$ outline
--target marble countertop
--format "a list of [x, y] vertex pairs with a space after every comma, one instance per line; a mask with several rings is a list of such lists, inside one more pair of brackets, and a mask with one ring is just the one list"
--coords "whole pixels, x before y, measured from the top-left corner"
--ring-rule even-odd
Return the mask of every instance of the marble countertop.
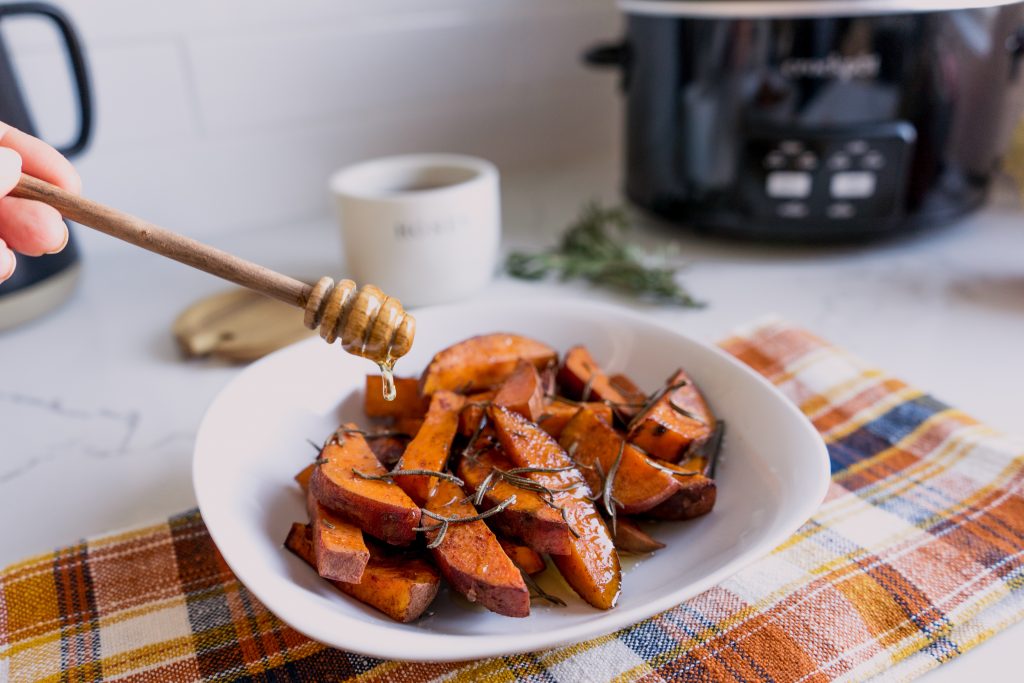
[[[102, 236], [78, 230], [85, 255], [82, 280], [73, 298], [53, 315], [0, 336], [0, 513], [3, 523], [0, 565], [97, 533], [144, 523], [193, 506], [190, 467], [193, 438], [208, 403], [240, 369], [215, 362], [182, 360], [168, 330], [175, 316], [195, 299], [225, 288], [221, 282]], [[879, 244], [836, 248], [769, 247], [705, 239], [653, 224], [636, 233], [640, 243], [674, 242], [687, 262], [684, 283], [709, 306], [697, 312], [648, 308], [648, 313], [696, 338], [713, 342], [737, 325], [771, 312], [797, 322], [1002, 430], [1024, 432], [1024, 216], [1012, 191], [1000, 186], [985, 209], [951, 226]], [[505, 232], [508, 245], [549, 244], [587, 198], [616, 198], [615, 165], [601, 159], [542, 171], [507, 173], [503, 183]], [[218, 235], [213, 244], [288, 273], [311, 278], [340, 271], [340, 247], [335, 226], [326, 222]], [[964, 675], [1004, 675], [1024, 641], [1024, 626], [1019, 625], [929, 676], [934, 681], [962, 679]], [[577, 285], [531, 284], [500, 278], [475, 298], [488, 301], [561, 295], [615, 301], [616, 297]]]

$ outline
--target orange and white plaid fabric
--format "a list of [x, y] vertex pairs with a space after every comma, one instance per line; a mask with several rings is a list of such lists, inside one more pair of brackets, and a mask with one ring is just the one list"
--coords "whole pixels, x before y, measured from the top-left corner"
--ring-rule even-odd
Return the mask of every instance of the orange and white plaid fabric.
[[231, 574], [217, 552], [197, 512], [188, 512], [151, 527], [90, 540], [15, 564], [0, 573], [0, 681], [189, 681], [193, 680], [386, 681], [790, 681], [862, 680], [884, 672], [888, 680], [908, 680], [974, 647], [1024, 615], [1024, 443], [1006, 437], [803, 331], [777, 321], [752, 327], [721, 343], [723, 347], [771, 380], [810, 417], [829, 444], [834, 480], [826, 501], [812, 519], [778, 549], [716, 587], [664, 613], [616, 633], [565, 648], [472, 662], [428, 664], [388, 662], [331, 649], [306, 639], [271, 615]]

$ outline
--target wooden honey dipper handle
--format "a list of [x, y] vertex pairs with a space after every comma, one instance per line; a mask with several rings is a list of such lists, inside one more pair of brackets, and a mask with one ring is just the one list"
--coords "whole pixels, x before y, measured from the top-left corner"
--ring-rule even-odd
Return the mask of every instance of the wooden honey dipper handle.
[[347, 351], [375, 360], [397, 359], [409, 351], [415, 331], [414, 319], [402, 309], [400, 302], [385, 295], [376, 287], [369, 285], [359, 288], [349, 279], [335, 284], [331, 278], [322, 278], [313, 286], [121, 211], [66, 191], [56, 186], [23, 173], [18, 184], [11, 192], [11, 196], [38, 201], [54, 207], [67, 219], [291, 305], [305, 309], [305, 324], [312, 329], [319, 327], [321, 336], [330, 343], [339, 337]]

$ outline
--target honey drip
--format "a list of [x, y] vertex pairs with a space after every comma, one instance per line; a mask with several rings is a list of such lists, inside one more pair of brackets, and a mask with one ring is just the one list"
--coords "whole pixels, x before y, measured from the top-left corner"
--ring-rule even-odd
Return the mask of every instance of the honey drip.
[[411, 347], [415, 331], [415, 320], [405, 312], [398, 300], [389, 297], [372, 284], [359, 287], [351, 280], [341, 280], [336, 284], [331, 278], [323, 277], [313, 286], [305, 303], [305, 325], [311, 329], [317, 329], [324, 340], [331, 343], [340, 338], [342, 347], [346, 352], [365, 358], [378, 364], [382, 374], [385, 400], [394, 400], [396, 393], [393, 370], [396, 360], [407, 353]]
[[382, 378], [383, 398], [387, 401], [391, 401], [395, 400], [397, 393], [393, 370], [395, 361], [392, 358], [387, 361], [378, 363]]

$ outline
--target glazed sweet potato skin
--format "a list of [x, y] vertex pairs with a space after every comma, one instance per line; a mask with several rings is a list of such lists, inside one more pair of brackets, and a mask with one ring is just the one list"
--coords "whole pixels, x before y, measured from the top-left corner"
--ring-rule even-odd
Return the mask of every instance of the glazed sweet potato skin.
[[[432, 557], [448, 583], [472, 602], [477, 602], [491, 611], [511, 617], [527, 617], [531, 606], [529, 592], [518, 569], [505, 553], [497, 538], [484, 521], [476, 521], [450, 524], [439, 546], [430, 550]], [[445, 517], [470, 517], [477, 514], [476, 508], [466, 500], [464, 490], [449, 480], [439, 480], [424, 509]], [[439, 532], [429, 531], [425, 533], [428, 542], [433, 542]], [[435, 520], [425, 517], [425, 526], [437, 524]]]
[[634, 522], [625, 518], [618, 518], [615, 526], [614, 541], [616, 548], [620, 551], [632, 553], [649, 553], [665, 547], [663, 543], [659, 542], [648, 534]]
[[[404, 623], [413, 621], [423, 614], [433, 601], [440, 587], [440, 577], [436, 569], [421, 558], [402, 556], [390, 557], [373, 547], [370, 558], [358, 584], [329, 580], [334, 586], [344, 593], [382, 612], [394, 620]], [[284, 546], [315, 569], [315, 563], [310, 528], [306, 525], [294, 522], [285, 541]]]
[[517, 467], [548, 468], [570, 468], [565, 471], [549, 473], [531, 473], [529, 478], [555, 491], [553, 501], [563, 507], [569, 523], [576, 534], [570, 538], [570, 553], [563, 555], [553, 555], [552, 560], [572, 588], [587, 602], [600, 609], [609, 609], [614, 606], [621, 589], [621, 575], [618, 557], [608, 529], [589, 498], [590, 490], [582, 476], [562, 448], [544, 431], [521, 416], [502, 407], [493, 405], [488, 408], [488, 417], [507, 456]]
[[715, 431], [716, 421], [701, 393], [684, 370], [680, 369], [670, 377], [665, 388], [678, 387], [664, 392], [662, 396], [652, 403], [640, 414], [635, 417], [628, 433], [629, 441], [657, 458], [671, 462], [678, 462], [695, 453], [705, 445]]
[[324, 578], [351, 583], [358, 583], [369, 560], [369, 551], [363, 539], [362, 531], [356, 526], [334, 515], [320, 504], [312, 494], [307, 495], [307, 508], [310, 519], [310, 529], [314, 552], [315, 566], [319, 574]]
[[637, 514], [653, 508], [673, 495], [680, 487], [678, 478], [658, 467], [645, 455], [628, 444], [624, 444], [623, 438], [595, 412], [583, 407], [570, 421], [562, 432], [558, 443], [579, 463], [581, 472], [595, 495], [599, 495], [605, 483], [602, 473], [609, 474], [618, 459], [618, 465], [612, 485], [612, 496], [619, 510], [626, 514]]
[[[409, 444], [397, 465], [395, 470], [411, 470], [416, 469], [438, 471], [444, 470], [449, 456], [449, 452], [459, 424], [459, 414], [463, 406], [464, 398], [454, 393], [442, 390], [433, 394], [428, 411], [423, 424], [416, 436]], [[421, 506], [425, 504], [438, 478], [422, 475], [395, 476], [395, 481], [416, 504]]]
[[465, 393], [475, 392], [496, 387], [511, 375], [520, 360], [526, 360], [540, 370], [557, 361], [557, 354], [550, 346], [524, 336], [506, 333], [494, 333], [470, 338], [447, 348], [436, 354], [421, 376], [421, 393], [426, 396], [443, 389]]
[[[515, 494], [517, 501], [487, 520], [505, 536], [516, 540], [538, 552], [559, 555], [571, 553], [571, 533], [567, 523], [558, 510], [544, 502], [537, 493], [519, 488], [498, 478], [483, 499], [483, 507], [491, 508]], [[485, 449], [473, 457], [463, 457], [459, 463], [457, 474], [466, 484], [467, 490], [474, 493], [495, 467], [507, 471], [515, 466], [496, 449]]]
[[545, 397], [544, 384], [540, 374], [532, 364], [526, 361], [520, 361], [513, 372], [498, 389], [493, 398], [493, 402], [520, 414], [532, 421], [536, 421], [543, 411], [545, 404]]
[[355, 432], [356, 426], [349, 423], [341, 432], [343, 441], [330, 441], [321, 452], [322, 463], [315, 470], [310, 481], [310, 490], [319, 502], [333, 512], [353, 523], [367, 533], [391, 544], [402, 545], [412, 542], [416, 536], [415, 528], [420, 524], [420, 508], [395, 483], [383, 480], [368, 480], [357, 475], [355, 471], [370, 475], [380, 475], [388, 473], [377, 459], [361, 435]]
[[675, 477], [680, 483], [680, 489], [672, 496], [653, 508], [643, 513], [643, 517], [668, 521], [678, 521], [692, 519], [708, 513], [713, 509], [717, 496], [717, 483], [704, 473], [708, 468], [707, 461], [703, 458], [692, 458], [679, 465], [666, 463], [667, 467], [690, 475]]
[[598, 414], [606, 423], [611, 424], [613, 419], [612, 409], [608, 404], [597, 402], [580, 403], [572, 402], [572, 403], [556, 399], [548, 402], [543, 412], [536, 421], [539, 426], [551, 436], [557, 440], [568, 423], [583, 406]]
[[379, 374], [368, 374], [365, 381], [364, 402], [364, 412], [368, 417], [377, 418], [389, 417], [394, 418], [402, 418], [406, 417], [417, 418], [422, 417], [426, 414], [428, 407], [428, 401], [419, 394], [419, 378], [395, 377], [396, 389], [397, 393], [393, 401], [386, 401], [383, 396], [383, 380]]

